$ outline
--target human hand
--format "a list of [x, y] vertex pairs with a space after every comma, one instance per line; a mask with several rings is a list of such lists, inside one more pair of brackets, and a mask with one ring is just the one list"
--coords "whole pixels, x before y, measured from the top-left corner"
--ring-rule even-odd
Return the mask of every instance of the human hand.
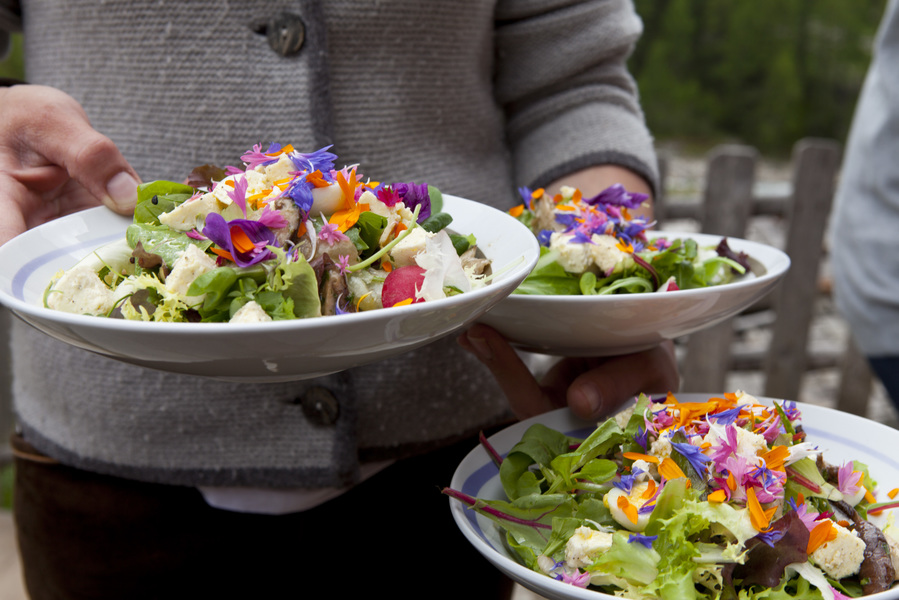
[[678, 390], [679, 378], [673, 344], [669, 341], [646, 351], [620, 356], [581, 358], [565, 357], [550, 369], [542, 381], [538, 382], [516, 352], [498, 332], [483, 324], [475, 324], [458, 338], [460, 345], [472, 353], [486, 365], [503, 390], [515, 415], [523, 419], [567, 405], [575, 415], [588, 420], [595, 420], [613, 412], [622, 404], [640, 393], [664, 393]]
[[139, 177], [110, 139], [93, 129], [83, 108], [70, 96], [53, 88], [35, 85], [19, 85], [0, 89], [0, 215], [0, 245], [28, 229], [64, 215], [102, 204], [121, 214], [132, 214]]

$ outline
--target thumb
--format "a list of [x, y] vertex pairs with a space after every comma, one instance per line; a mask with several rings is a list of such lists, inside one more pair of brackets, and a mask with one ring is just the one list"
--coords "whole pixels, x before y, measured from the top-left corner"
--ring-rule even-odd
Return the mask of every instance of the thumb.
[[[140, 179], [116, 146], [110, 139], [93, 128], [80, 104], [63, 92], [50, 87], [25, 85], [9, 88], [8, 104], [21, 112], [28, 111], [39, 118], [21, 115], [22, 121], [28, 124], [19, 137], [20, 159], [24, 166], [57, 165], [92, 195], [113, 210], [122, 214], [130, 214], [135, 206]], [[13, 93], [23, 95], [17, 103]]]

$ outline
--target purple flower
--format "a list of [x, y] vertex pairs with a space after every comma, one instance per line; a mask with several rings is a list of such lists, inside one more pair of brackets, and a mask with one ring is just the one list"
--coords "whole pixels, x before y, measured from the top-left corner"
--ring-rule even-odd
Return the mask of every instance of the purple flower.
[[648, 430], [643, 428], [644, 427], [639, 427], [633, 439], [645, 450], [647, 449], [648, 445]]
[[725, 425], [732, 425], [737, 419], [742, 409], [741, 407], [735, 407], [735, 408], [723, 410], [713, 415], [710, 415], [710, 418], [715, 420], [718, 423]]
[[523, 186], [518, 188], [518, 192], [526, 208], [533, 210], [533, 199], [532, 190], [525, 186]]
[[309, 213], [313, 205], [312, 185], [303, 177], [295, 177], [290, 184], [284, 194], [293, 200], [295, 204], [304, 215]]
[[613, 482], [613, 486], [625, 492], [625, 493], [630, 494], [632, 490], [636, 478], [636, 474], [632, 474], [630, 475], [622, 475], [619, 481]]
[[761, 532], [755, 537], [769, 546], [773, 548], [775, 543], [781, 539], [786, 533], [786, 529], [782, 530], [772, 530], [765, 532]]
[[637, 208], [645, 202], [649, 196], [645, 194], [628, 192], [622, 184], [614, 184], [593, 197], [588, 199], [583, 199], [586, 203], [591, 205], [602, 204], [608, 206], [615, 206], [633, 209]]
[[544, 229], [537, 234], [537, 240], [540, 245], [545, 247], [549, 247], [551, 238], [553, 231]]
[[333, 146], [329, 145], [320, 149], [310, 153], [293, 152], [290, 157], [294, 164], [299, 170], [311, 173], [317, 170], [323, 173], [328, 173], [334, 168], [334, 161], [339, 157], [328, 150]]
[[705, 455], [700, 448], [688, 443], [683, 443], [671, 442], [672, 447], [687, 459], [696, 472], [701, 475], [705, 475], [707, 471], [706, 463], [710, 462], [712, 459]]
[[645, 535], [637, 533], [631, 533], [628, 539], [628, 543], [639, 543], [645, 546], [646, 548], [651, 549], [653, 542], [659, 537], [656, 535]]
[[220, 215], [216, 213], [209, 213], [206, 218], [203, 234], [221, 248], [229, 253], [237, 265], [243, 267], [250, 266], [271, 258], [274, 254], [265, 247], [271, 245], [277, 245], [274, 234], [269, 227], [255, 220], [237, 219], [227, 221]]
[[421, 206], [418, 217], [418, 223], [422, 222], [431, 216], [431, 204], [427, 184], [422, 184], [418, 185], [413, 182], [409, 183], [396, 183], [393, 187], [402, 200], [406, 208], [413, 212], [417, 206]]

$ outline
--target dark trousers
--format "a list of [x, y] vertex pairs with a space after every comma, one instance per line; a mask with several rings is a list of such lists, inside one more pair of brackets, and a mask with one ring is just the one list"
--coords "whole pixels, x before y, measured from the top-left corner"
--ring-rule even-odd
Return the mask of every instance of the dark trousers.
[[282, 516], [237, 513], [209, 507], [194, 488], [144, 483], [90, 473], [61, 465], [38, 454], [20, 438], [12, 440], [17, 458], [14, 509], [26, 586], [33, 600], [63, 599], [226, 598], [254, 599], [385, 595], [390, 598], [509, 598], [512, 583], [478, 554], [456, 527], [441, 488], [450, 484], [451, 473], [476, 440], [417, 458], [399, 462], [341, 496], [309, 511]]

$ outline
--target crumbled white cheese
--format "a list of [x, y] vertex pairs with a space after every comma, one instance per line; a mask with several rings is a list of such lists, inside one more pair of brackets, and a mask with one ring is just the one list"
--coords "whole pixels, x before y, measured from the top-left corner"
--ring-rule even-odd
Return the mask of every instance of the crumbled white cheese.
[[564, 270], [570, 273], [583, 273], [589, 269], [594, 263], [591, 247], [593, 245], [589, 243], [572, 243], [574, 235], [569, 233], [553, 233], [550, 238], [550, 250], [556, 251], [558, 256], [558, 261]]
[[613, 270], [619, 263], [628, 259], [629, 255], [618, 248], [618, 240], [612, 236], [592, 234], [591, 238], [592, 244], [589, 245], [592, 260], [602, 273], [607, 273]]
[[613, 534], [599, 531], [583, 526], [577, 528], [566, 544], [566, 565], [573, 568], [591, 566], [597, 555], [610, 549], [612, 545]]
[[865, 543], [848, 529], [836, 523], [831, 524], [838, 533], [836, 539], [824, 543], [815, 550], [810, 556], [811, 560], [823, 570], [826, 574], [835, 579], [840, 579], [857, 574], [864, 558]]
[[104, 315], [110, 311], [113, 305], [114, 294], [102, 281], [93, 268], [83, 265], [72, 268], [63, 274], [53, 285], [52, 289], [47, 296], [47, 305], [52, 309], [76, 314], [95, 315]]
[[427, 240], [435, 235], [420, 227], [416, 227], [393, 247], [389, 254], [397, 267], [401, 267], [416, 264], [415, 260], [415, 256], [426, 251]]
[[256, 323], [272, 321], [272, 319], [259, 304], [254, 301], [250, 301], [237, 310], [230, 320], [229, 323]]
[[213, 193], [207, 193], [195, 199], [184, 202], [170, 211], [159, 215], [160, 222], [177, 231], [188, 231], [196, 228], [201, 230], [205, 223], [206, 215], [215, 212], [220, 212], [222, 207]]
[[[196, 278], [205, 273], [212, 270], [216, 267], [215, 260], [194, 244], [190, 244], [184, 252], [178, 257], [165, 281], [165, 287], [168, 292], [185, 296], [190, 286]], [[183, 299], [189, 304], [196, 304], [204, 299], [200, 297], [190, 297]]]

